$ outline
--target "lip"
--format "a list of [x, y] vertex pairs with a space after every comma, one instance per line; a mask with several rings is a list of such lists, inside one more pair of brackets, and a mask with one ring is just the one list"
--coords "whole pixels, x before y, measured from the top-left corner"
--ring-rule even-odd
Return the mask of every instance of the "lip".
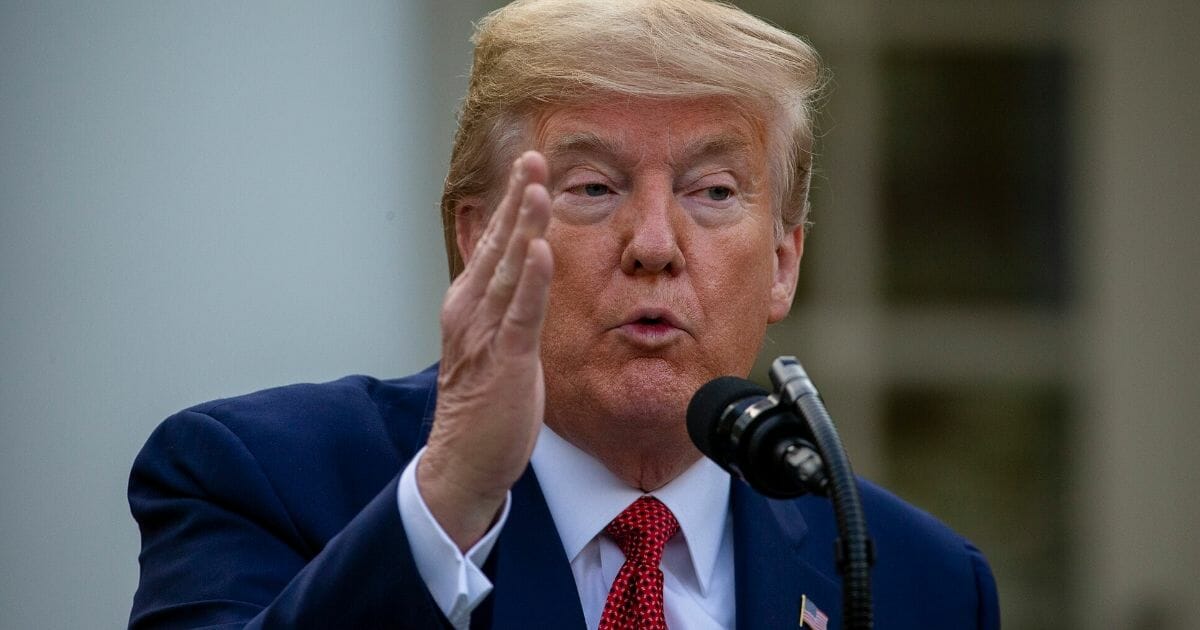
[[630, 313], [615, 329], [623, 338], [634, 345], [650, 349], [656, 349], [669, 345], [688, 332], [681, 320], [669, 309], [648, 307], [650, 308], [639, 308]]

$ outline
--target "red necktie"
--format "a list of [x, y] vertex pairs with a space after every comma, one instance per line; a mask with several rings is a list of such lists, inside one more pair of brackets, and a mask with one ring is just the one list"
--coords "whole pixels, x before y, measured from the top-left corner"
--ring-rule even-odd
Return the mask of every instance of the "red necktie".
[[679, 529], [679, 524], [669, 509], [656, 498], [645, 496], [638, 499], [613, 520], [605, 529], [624, 553], [626, 559], [611, 587], [599, 625], [599, 630], [666, 630], [663, 602], [663, 574], [659, 567], [664, 545]]

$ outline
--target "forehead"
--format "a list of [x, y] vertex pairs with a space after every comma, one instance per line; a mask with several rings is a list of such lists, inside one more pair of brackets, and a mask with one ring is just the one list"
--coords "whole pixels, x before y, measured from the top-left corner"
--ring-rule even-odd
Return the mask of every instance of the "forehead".
[[579, 153], [608, 154], [615, 158], [643, 160], [647, 158], [672, 162], [686, 161], [692, 157], [719, 154], [735, 154], [756, 163], [765, 157], [765, 125], [727, 98], [710, 98], [687, 100], [623, 99], [617, 102], [598, 105], [551, 107], [535, 118], [533, 129], [534, 146], [552, 161], [559, 156]]

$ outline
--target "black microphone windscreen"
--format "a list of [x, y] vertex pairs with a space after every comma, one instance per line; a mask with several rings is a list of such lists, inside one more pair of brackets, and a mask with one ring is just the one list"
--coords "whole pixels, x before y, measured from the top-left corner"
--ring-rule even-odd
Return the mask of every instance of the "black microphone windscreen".
[[715, 430], [724, 411], [732, 404], [745, 398], [769, 395], [768, 391], [751, 381], [733, 376], [723, 376], [708, 382], [695, 393], [689, 404], [687, 412], [687, 428], [693, 442], [701, 452], [710, 457], [714, 456], [713, 442]]

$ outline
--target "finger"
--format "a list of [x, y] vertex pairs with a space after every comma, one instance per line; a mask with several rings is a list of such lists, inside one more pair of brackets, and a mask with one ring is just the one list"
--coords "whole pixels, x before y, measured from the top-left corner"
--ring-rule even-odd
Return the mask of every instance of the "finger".
[[496, 340], [499, 349], [509, 355], [521, 355], [538, 352], [542, 325], [545, 318], [553, 269], [552, 253], [547, 240], [535, 237], [528, 245], [520, 280], [500, 326]]
[[465, 265], [463, 273], [465, 291], [475, 298], [484, 291], [492, 275], [492, 271], [506, 248], [510, 233], [516, 218], [527, 177], [524, 165], [524, 154], [513, 162], [509, 174], [505, 195], [497, 205], [472, 255]]
[[523, 272], [528, 245], [532, 239], [544, 236], [549, 223], [550, 209], [549, 195], [541, 184], [531, 183], [525, 190], [517, 220], [517, 224], [513, 230], [503, 257], [497, 265], [488, 286], [481, 315], [485, 317], [500, 318], [507, 308]]
[[527, 151], [513, 163], [505, 195], [497, 207], [466, 270], [471, 272], [471, 277], [467, 279], [467, 292], [476, 299], [485, 291], [498, 264], [509, 248], [509, 244], [523, 201], [526, 187], [532, 183], [545, 184], [549, 171], [541, 154], [534, 151]]

